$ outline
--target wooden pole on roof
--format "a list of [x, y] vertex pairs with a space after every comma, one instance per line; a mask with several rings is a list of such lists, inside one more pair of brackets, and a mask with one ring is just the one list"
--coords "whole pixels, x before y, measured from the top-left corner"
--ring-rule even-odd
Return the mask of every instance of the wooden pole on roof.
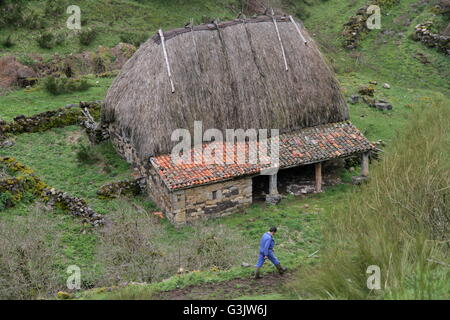
[[289, 70], [286, 57], [284, 47], [281, 38], [280, 34], [276, 20], [275, 16], [274, 15], [273, 9], [271, 9], [272, 13], [272, 18], [276, 31], [279, 42], [281, 47], [283, 59], [284, 59], [285, 69], [287, 71]]
[[309, 44], [308, 43], [301, 32], [300, 28], [296, 22], [293, 18], [292, 16], [289, 16], [290, 21], [293, 23], [296, 29], [305, 45]]
[[172, 92], [173, 94], [175, 91], [174, 84], [172, 78], [171, 70], [167, 53], [165, 45], [165, 40], [164, 35], [162, 29], [159, 29], [159, 33], [163, 50], [163, 52], [166, 64], [167, 70]]

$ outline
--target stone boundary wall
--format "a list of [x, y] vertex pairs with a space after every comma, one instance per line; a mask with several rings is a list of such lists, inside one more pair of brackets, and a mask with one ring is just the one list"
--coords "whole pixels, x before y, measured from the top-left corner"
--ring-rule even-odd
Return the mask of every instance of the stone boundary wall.
[[120, 128], [114, 124], [109, 124], [108, 130], [111, 141], [119, 154], [129, 163], [133, 165], [138, 168], [142, 176], [146, 176], [146, 171], [143, 167], [139, 158], [136, 151], [132, 145], [130, 140], [122, 133]]
[[429, 30], [433, 23], [429, 21], [424, 23], [416, 25], [413, 35], [413, 39], [416, 41], [420, 41], [428, 47], [434, 47], [445, 54], [450, 55], [450, 36], [446, 36], [438, 34], [435, 34], [430, 31]]
[[78, 105], [74, 105], [74, 104], [54, 110], [44, 112], [28, 117], [21, 115], [14, 118], [12, 122], [7, 122], [0, 120], [0, 140], [4, 139], [9, 135], [14, 135], [24, 133], [42, 132], [54, 128], [78, 124], [84, 116], [81, 108], [87, 108], [94, 118], [99, 118], [101, 109], [102, 101], [96, 101], [92, 102], [82, 102]]
[[[185, 206], [185, 217], [186, 221], [190, 221], [204, 217], [219, 217], [228, 215], [233, 213], [248, 206], [252, 203], [252, 177], [245, 177], [237, 179], [188, 189], [185, 190], [186, 203]], [[214, 200], [213, 191], [216, 195]]]
[[0, 180], [0, 193], [9, 192], [12, 197], [8, 205], [12, 206], [21, 200], [26, 193], [30, 193], [40, 198], [46, 203], [64, 210], [75, 216], [82, 218], [84, 222], [90, 223], [95, 226], [101, 225], [105, 223], [103, 216], [91, 209], [83, 199], [71, 196], [64, 192], [50, 187], [34, 174], [33, 170], [22, 164], [14, 158], [8, 157], [0, 157], [0, 162], [14, 172], [17, 173], [17, 177], [10, 177]]

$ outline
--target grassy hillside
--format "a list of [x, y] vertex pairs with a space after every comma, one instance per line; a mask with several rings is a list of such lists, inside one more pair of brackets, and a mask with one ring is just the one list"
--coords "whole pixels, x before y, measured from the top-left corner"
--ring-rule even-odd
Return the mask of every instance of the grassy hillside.
[[[75, 1], [81, 10], [81, 17], [82, 27], [96, 30], [97, 34], [94, 40], [87, 46], [80, 45], [77, 33], [66, 28], [66, 22], [69, 16], [66, 12], [66, 8], [73, 3], [67, 0], [32, 0], [25, 2], [23, 12], [24, 20], [19, 26], [15, 23], [2, 27], [2, 37], [12, 36], [12, 40], [16, 45], [10, 48], [2, 48], [0, 54], [35, 53], [46, 54], [56, 52], [65, 54], [78, 52], [94, 48], [99, 45], [112, 47], [132, 34], [149, 37], [160, 28], [168, 29], [183, 25], [193, 19], [198, 23], [209, 21], [214, 18], [227, 19], [233, 18], [235, 13], [230, 9], [236, 5], [237, 1], [192, 0], [188, 1], [176, 0], [103, 0], [94, 1], [86, 0]], [[62, 37], [64, 42], [50, 49], [42, 49], [37, 43], [36, 39], [42, 32], [49, 32]]]
[[[406, 0], [382, 9], [382, 29], [369, 32], [361, 41], [358, 49], [349, 52], [342, 47], [342, 25], [367, 1], [325, 0], [277, 0], [272, 3], [302, 18], [336, 72], [346, 98], [357, 93], [358, 88], [376, 80], [375, 98], [388, 100], [394, 106], [392, 111], [379, 111], [362, 102], [349, 106], [352, 122], [371, 140], [385, 140], [392, 156], [382, 163], [373, 163], [376, 181], [389, 180], [388, 162], [403, 161], [405, 156], [412, 157], [421, 152], [421, 144], [426, 142], [427, 126], [437, 126], [429, 134], [441, 136], [438, 150], [443, 147], [442, 130], [446, 125], [450, 94], [450, 58], [409, 38], [414, 26], [433, 17], [432, 8], [436, 1]], [[23, 12], [25, 19], [19, 24], [1, 25], [0, 41], [10, 35], [15, 45], [9, 48], [0, 46], [0, 55], [15, 55], [20, 58], [35, 53], [51, 58], [54, 53], [67, 54], [96, 49], [100, 45], [111, 47], [124, 40], [137, 41], [149, 37], [160, 27], [167, 29], [184, 25], [193, 17], [197, 24], [217, 17], [223, 20], [234, 18], [242, 5], [242, 1], [192, 0], [188, 1], [174, 0], [120, 0], [76, 1], [82, 11], [83, 28], [96, 29], [96, 35], [89, 45], [81, 45], [77, 34], [64, 28], [67, 16], [64, 11], [67, 1], [30, 0]], [[51, 275], [59, 280], [40, 291], [41, 296], [54, 297], [56, 292], [64, 289], [66, 265], [78, 264], [84, 272], [83, 289], [100, 288], [78, 293], [83, 298], [156, 298], [155, 292], [177, 290], [193, 285], [221, 286], [225, 281], [250, 276], [251, 269], [240, 267], [240, 261], [234, 259], [231, 267], [218, 258], [213, 265], [204, 266], [196, 260], [190, 264], [189, 271], [178, 275], [175, 268], [182, 264], [171, 254], [171, 266], [165, 271], [157, 270], [155, 279], [125, 277], [122, 281], [146, 281], [154, 283], [113, 288], [119, 282], [105, 279], [105, 269], [111, 267], [107, 258], [98, 254], [103, 251], [114, 254], [104, 241], [110, 237], [59, 211], [49, 211], [33, 198], [13, 208], [0, 212], [0, 224], [6, 228], [21, 221], [36, 209], [55, 221], [52, 232], [59, 237]], [[379, 190], [373, 184], [361, 189], [347, 184], [328, 189], [324, 193], [303, 199], [288, 197], [277, 207], [256, 204], [248, 210], [226, 218], [207, 222], [203, 227], [221, 228], [249, 247], [239, 259], [252, 264], [260, 235], [270, 225], [280, 226], [278, 256], [288, 267], [302, 271], [311, 265], [318, 269], [318, 261], [326, 262], [335, 257], [326, 249], [335, 238], [324, 237], [323, 230], [335, 213], [335, 208], [343, 208], [339, 213], [339, 227], [347, 222], [344, 213], [349, 210], [349, 199], [382, 198], [391, 191], [390, 185], [383, 184], [384, 188]], [[40, 177], [50, 185], [85, 199], [94, 209], [115, 219], [125, 210], [130, 218], [156, 210], [155, 205], [145, 198], [104, 200], [97, 198], [96, 191], [101, 184], [132, 176], [132, 169], [120, 159], [109, 144], [97, 146], [92, 151], [100, 157], [92, 166], [77, 161], [77, 153], [88, 141], [79, 127], [71, 126], [42, 133], [24, 134], [13, 138], [15, 146], [0, 149], [0, 156], [13, 156], [33, 168]], [[19, 89], [0, 96], [0, 119], [9, 120], [20, 114], [30, 115], [80, 101], [103, 99], [113, 79], [86, 76], [93, 86], [87, 91], [54, 96], [46, 92], [41, 84], [29, 89]], [[358, 286], [350, 294], [340, 282], [331, 289], [322, 285], [328, 276], [352, 278], [361, 269], [338, 269], [335, 274], [321, 265], [313, 285], [296, 281], [288, 290], [276, 287], [271, 290], [240, 291], [242, 284], [238, 280], [226, 295], [211, 295], [207, 298], [268, 298], [272, 299], [324, 297], [324, 288], [336, 298], [365, 297], [366, 291]], [[376, 297], [391, 298], [446, 297], [440, 286], [445, 276], [441, 269], [418, 264], [395, 264], [408, 270], [414, 266], [427, 268], [426, 277], [436, 278], [435, 296], [418, 295], [412, 287], [414, 283], [397, 274], [392, 286], [400, 286], [403, 291], [388, 290]], [[195, 228], [188, 226], [176, 229], [165, 221], [144, 220], [140, 220], [158, 229], [164, 237], [154, 244], [157, 249], [169, 244], [176, 249], [187, 242], [199, 242], [203, 237], [194, 233]], [[386, 266], [386, 251], [382, 251], [384, 242], [379, 238], [376, 244], [362, 248], [354, 258], [365, 263], [367, 254], [373, 256], [376, 263]], [[49, 49], [40, 48], [35, 38], [46, 32], [61, 36], [62, 42]], [[419, 158], [423, 168], [427, 162], [437, 161], [431, 168], [442, 170], [442, 159], [448, 159], [448, 154], [431, 154]], [[338, 258], [344, 268], [355, 247], [345, 245]], [[423, 263], [423, 258], [446, 259], [437, 251], [425, 251], [417, 262]], [[440, 116], [432, 113], [419, 113], [419, 120], [412, 112], [435, 108], [441, 115], [438, 127], [433, 119]], [[357, 231], [352, 224], [342, 229], [357, 238]], [[399, 135], [405, 127], [409, 127], [411, 138]], [[352, 207], [352, 216], [360, 218], [363, 213]], [[410, 128], [418, 124], [423, 128], [414, 135]], [[125, 241], [115, 245], [120, 249], [132, 244]], [[388, 211], [396, 211], [396, 205], [389, 202]], [[344, 172], [344, 180], [348, 182], [352, 172]], [[395, 158], [396, 150], [403, 155], [402, 161]], [[382, 89], [382, 83], [390, 83], [391, 89]], [[353, 278], [358, 281], [367, 274], [358, 274]], [[264, 273], [272, 272], [272, 268], [266, 264]], [[415, 248], [410, 247], [407, 252], [414, 256]], [[30, 15], [35, 17], [35, 25], [30, 24]], [[344, 244], [350, 239], [339, 234]], [[227, 238], [220, 238], [219, 242], [224, 244]], [[370, 201], [363, 205], [374, 206]], [[400, 223], [391, 228], [401, 228]], [[371, 220], [361, 222], [371, 224]]]

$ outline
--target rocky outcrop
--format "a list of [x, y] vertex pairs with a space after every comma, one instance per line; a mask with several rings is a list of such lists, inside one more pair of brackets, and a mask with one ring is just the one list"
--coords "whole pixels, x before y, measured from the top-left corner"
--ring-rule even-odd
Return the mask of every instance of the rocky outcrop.
[[38, 76], [36, 72], [31, 68], [20, 63], [15, 57], [11, 56], [6, 56], [4, 57], [0, 57], [0, 88], [4, 88], [7, 89], [13, 87], [20, 86], [24, 86], [30, 82]]

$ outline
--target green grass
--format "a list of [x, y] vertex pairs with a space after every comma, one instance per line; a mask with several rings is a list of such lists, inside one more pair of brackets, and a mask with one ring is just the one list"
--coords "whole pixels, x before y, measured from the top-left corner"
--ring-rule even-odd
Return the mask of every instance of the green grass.
[[107, 90], [112, 83], [112, 79], [106, 78], [96, 78], [92, 76], [88, 76], [87, 78], [94, 86], [86, 91], [59, 95], [55, 96], [45, 91], [45, 89], [39, 85], [30, 89], [22, 89], [10, 92], [0, 97], [0, 118], [6, 121], [10, 121], [16, 116], [21, 114], [29, 116], [42, 112], [59, 108], [69, 104], [77, 104], [81, 101], [91, 101], [104, 99]]

